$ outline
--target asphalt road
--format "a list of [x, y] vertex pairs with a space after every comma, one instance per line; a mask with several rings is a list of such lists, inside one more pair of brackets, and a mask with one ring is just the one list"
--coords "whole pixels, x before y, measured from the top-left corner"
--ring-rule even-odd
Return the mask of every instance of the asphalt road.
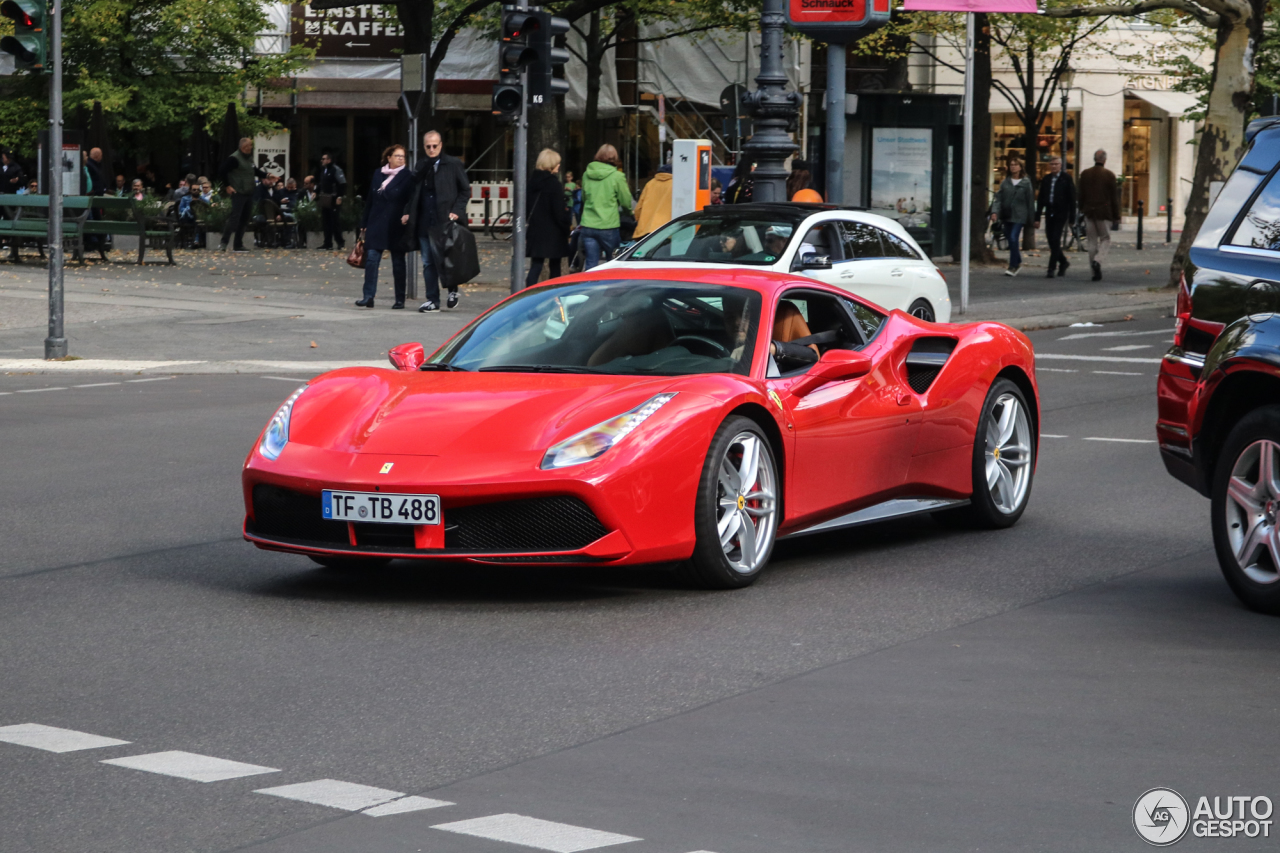
[[[1211, 549], [1207, 502], [1164, 474], [1153, 440], [1156, 361], [1170, 339], [1169, 320], [1036, 332], [1045, 436], [1029, 511], [1011, 531], [957, 532], [920, 518], [780, 544], [768, 574], [748, 591], [691, 592], [654, 573], [405, 566], [363, 578], [325, 572], [301, 558], [259, 551], [240, 540], [239, 466], [260, 426], [292, 388], [288, 377], [233, 375], [158, 377], [0, 376], [0, 534], [0, 852], [157, 853], [251, 850], [274, 853], [489, 853], [616, 848], [633, 853], [824, 851], [1115, 851], [1147, 849], [1131, 827], [1132, 803], [1149, 787], [1170, 786], [1189, 798], [1262, 794], [1278, 800], [1270, 722], [1278, 718], [1280, 621], [1246, 612], [1223, 585]], [[1248, 850], [1274, 847], [1274, 839], [1187, 839], [1178, 848]], [[128, 744], [5, 726], [46, 725]], [[393, 798], [388, 815], [352, 811]]]

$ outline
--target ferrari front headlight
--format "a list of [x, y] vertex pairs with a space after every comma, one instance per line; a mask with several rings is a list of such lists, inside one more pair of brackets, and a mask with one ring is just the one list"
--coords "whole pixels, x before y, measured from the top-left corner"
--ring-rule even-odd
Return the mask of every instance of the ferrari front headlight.
[[275, 460], [279, 457], [288, 441], [291, 413], [294, 404], [308, 386], [304, 385], [294, 392], [280, 407], [268, 423], [261, 440], [259, 449], [261, 454], [268, 459]]
[[639, 406], [587, 429], [549, 448], [540, 464], [543, 470], [567, 467], [591, 461], [601, 456], [633, 431], [675, 396], [675, 392], [656, 395]]

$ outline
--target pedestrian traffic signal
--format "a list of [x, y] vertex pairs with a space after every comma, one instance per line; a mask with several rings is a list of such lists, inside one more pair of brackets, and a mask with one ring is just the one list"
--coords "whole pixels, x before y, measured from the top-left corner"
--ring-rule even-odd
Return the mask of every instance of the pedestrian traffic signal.
[[523, 11], [504, 11], [502, 17], [502, 37], [500, 47], [500, 70], [505, 71], [517, 72], [535, 62], [538, 57], [534, 40], [542, 24], [539, 13]]
[[0, 39], [0, 51], [14, 55], [18, 70], [43, 71], [45, 66], [48, 46], [46, 35], [47, 6], [40, 0], [3, 0], [0, 4], [0, 13], [13, 21], [14, 33]]
[[568, 32], [571, 24], [567, 19], [555, 16], [547, 12], [536, 12], [539, 26], [530, 33], [531, 45], [537, 55], [529, 70], [529, 93], [531, 106], [541, 105], [552, 96], [566, 94], [569, 90], [569, 82], [555, 76], [554, 71], [569, 61], [570, 54], [567, 50], [553, 46], [555, 37]]

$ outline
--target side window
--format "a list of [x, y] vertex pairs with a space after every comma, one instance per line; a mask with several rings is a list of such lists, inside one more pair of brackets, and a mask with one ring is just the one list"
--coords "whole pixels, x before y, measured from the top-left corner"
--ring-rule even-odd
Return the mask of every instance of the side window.
[[873, 310], [858, 302], [851, 300], [843, 300], [850, 312], [854, 317], [863, 335], [864, 341], [870, 341], [883, 323], [885, 316]]
[[890, 232], [881, 230], [880, 234], [885, 246], [885, 254], [890, 257], [907, 258], [920, 261], [920, 256], [905, 240]]
[[1273, 177], [1267, 184], [1251, 205], [1229, 242], [1232, 245], [1280, 251], [1280, 181]]
[[839, 235], [831, 225], [821, 224], [812, 227], [806, 232], [797, 251], [797, 259], [802, 259], [805, 254], [813, 254], [829, 256], [833, 261], [840, 259]]
[[845, 221], [840, 223], [845, 251], [845, 259], [867, 259], [884, 257], [886, 253], [881, 244], [879, 229], [861, 222]]

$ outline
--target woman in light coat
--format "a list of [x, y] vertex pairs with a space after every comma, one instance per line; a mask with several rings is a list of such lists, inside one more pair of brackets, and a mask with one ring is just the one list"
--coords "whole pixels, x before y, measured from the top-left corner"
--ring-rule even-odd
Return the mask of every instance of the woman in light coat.
[[1009, 159], [1007, 174], [996, 195], [992, 220], [999, 219], [1003, 226], [1010, 249], [1009, 265], [1005, 272], [1007, 276], [1016, 276], [1023, 261], [1019, 244], [1023, 228], [1032, 224], [1035, 217], [1035, 199], [1031, 180], [1024, 173], [1022, 163], [1016, 159]]

